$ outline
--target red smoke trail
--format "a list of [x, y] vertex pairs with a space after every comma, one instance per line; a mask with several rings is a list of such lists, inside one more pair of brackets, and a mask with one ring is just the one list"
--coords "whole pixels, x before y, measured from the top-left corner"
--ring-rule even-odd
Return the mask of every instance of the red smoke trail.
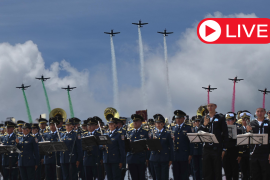
[[265, 108], [265, 93], [263, 93], [263, 108]]
[[235, 112], [235, 81], [234, 83], [233, 89], [232, 102], [232, 107], [231, 111], [234, 112]]
[[208, 105], [210, 103], [210, 99], [209, 90], [208, 91]]

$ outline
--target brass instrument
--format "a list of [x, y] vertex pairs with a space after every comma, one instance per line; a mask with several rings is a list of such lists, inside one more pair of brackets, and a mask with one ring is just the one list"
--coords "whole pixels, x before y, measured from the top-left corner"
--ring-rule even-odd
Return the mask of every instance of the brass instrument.
[[113, 107], [109, 107], [105, 109], [104, 112], [105, 119], [108, 121], [110, 121], [111, 118], [119, 118], [120, 116], [116, 109], [112, 108]]
[[63, 118], [63, 122], [65, 122], [67, 118], [67, 114], [66, 113], [63, 109], [59, 108], [56, 108], [52, 110], [51, 111], [49, 115], [49, 118], [53, 117], [60, 116]]
[[197, 111], [197, 115], [204, 116], [210, 112], [207, 110], [207, 106], [205, 104], [204, 106], [200, 106]]

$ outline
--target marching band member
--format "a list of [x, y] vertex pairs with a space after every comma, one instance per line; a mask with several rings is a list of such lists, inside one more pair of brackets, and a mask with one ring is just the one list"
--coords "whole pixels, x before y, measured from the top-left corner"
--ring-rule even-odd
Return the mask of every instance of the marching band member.
[[205, 143], [203, 150], [203, 174], [204, 180], [211, 180], [215, 178], [217, 180], [221, 180], [222, 178], [222, 160], [225, 154], [226, 149], [226, 145], [227, 144], [223, 143], [228, 141], [228, 131], [227, 124], [226, 124], [224, 116], [222, 116], [216, 112], [217, 105], [213, 103], [209, 103], [207, 106], [209, 113], [207, 116], [202, 117], [202, 119], [198, 130], [200, 130], [211, 133], [215, 135], [219, 143], [217, 144], [209, 143]]
[[[148, 159], [147, 152], [142, 152], [138, 153], [128, 152], [127, 155], [127, 162], [130, 173], [132, 180], [145, 180], [145, 170], [147, 164], [148, 166]], [[127, 136], [131, 142], [142, 139], [149, 139], [148, 131], [142, 128], [142, 122], [144, 121], [143, 117], [137, 114], [133, 114], [131, 117], [131, 118], [133, 121], [134, 129], [130, 131], [129, 131]]]
[[125, 152], [124, 135], [118, 131], [116, 129], [117, 118], [110, 118], [112, 119], [108, 122], [109, 126], [109, 130], [104, 134], [109, 136], [112, 142], [112, 144], [108, 144], [104, 149], [103, 147], [103, 161], [108, 180], [121, 180], [121, 170], [123, 165], [122, 161], [123, 163], [125, 156]]
[[31, 126], [29, 123], [25, 123], [22, 127], [22, 129], [23, 135], [16, 139], [17, 146], [21, 153], [19, 153], [18, 158], [18, 164], [20, 172], [21, 178], [23, 180], [34, 180], [35, 178], [35, 170], [37, 169], [38, 165], [40, 162], [39, 152], [38, 145], [38, 141], [36, 137], [34, 137], [30, 134]]
[[154, 137], [152, 138], [159, 138], [162, 146], [162, 150], [158, 151], [151, 151], [150, 158], [149, 160], [153, 162], [154, 167], [154, 171], [156, 179], [157, 180], [168, 180], [169, 178], [169, 168], [172, 163], [173, 157], [173, 142], [170, 133], [165, 130], [164, 127], [165, 123], [165, 119], [161, 114], [157, 114], [153, 116], [155, 120], [156, 131], [153, 135]]
[[[250, 167], [252, 179], [256, 179], [265, 180], [269, 179], [270, 173], [269, 168], [270, 170], [270, 145], [269, 143], [265, 145], [261, 144], [251, 145], [252, 151], [251, 156]], [[266, 112], [264, 108], [257, 108], [256, 113], [257, 119], [254, 120], [249, 123], [251, 124], [247, 126], [247, 132], [251, 132], [251, 129], [254, 134], [268, 134], [268, 141], [266, 142], [269, 142], [270, 136], [270, 124], [269, 120], [265, 119], [265, 116]]]
[[189, 170], [188, 168], [192, 158], [193, 152], [193, 144], [191, 144], [187, 136], [187, 133], [192, 133], [191, 126], [185, 124], [185, 119], [186, 113], [180, 110], [175, 110], [177, 111], [174, 111], [175, 122], [175, 126], [172, 127], [172, 131], [174, 142], [174, 148], [173, 169], [173, 175], [175, 179], [180, 180], [188, 180], [189, 178]]

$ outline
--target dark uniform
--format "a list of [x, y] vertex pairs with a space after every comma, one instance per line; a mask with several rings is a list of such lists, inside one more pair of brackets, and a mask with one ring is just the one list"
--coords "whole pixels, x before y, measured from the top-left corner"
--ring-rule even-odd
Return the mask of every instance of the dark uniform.
[[[146, 160], [150, 159], [149, 158], [147, 155], [148, 152], [141, 152], [137, 153], [129, 152], [127, 154], [127, 162], [128, 166], [131, 176], [132, 180], [145, 180]], [[136, 129], [129, 131], [127, 136], [130, 141], [133, 142], [137, 140], [144, 139], [149, 139], [148, 130], [146, 130], [141, 127], [140, 128], [136, 130]], [[137, 114], [133, 114], [130, 118], [134, 121], [132, 122], [138, 121], [142, 121], [144, 120], [143, 117]]]
[[[244, 145], [242, 146], [243, 154], [240, 162], [240, 166], [242, 175], [242, 180], [249, 180], [250, 178], [250, 150], [249, 145]], [[240, 115], [239, 115], [243, 122], [244, 119], [250, 122], [250, 118], [251, 116], [250, 112], [246, 111], [242, 112], [241, 111]], [[243, 134], [247, 133], [246, 126], [242, 125], [239, 129], [241, 130], [242, 134]]]
[[[250, 165], [252, 179], [257, 180], [257, 179], [264, 180], [268, 180], [270, 176], [269, 153], [270, 155], [270, 144], [268, 143], [267, 145], [257, 144], [259, 145], [253, 145], [251, 146], [252, 150], [251, 161], [250, 160], [251, 165], [251, 167]], [[259, 124], [258, 119], [251, 121], [250, 125], [251, 125], [253, 133], [256, 134], [268, 134], [268, 141], [269, 143], [270, 136], [270, 124], [269, 120], [265, 119]]]
[[[6, 180], [10, 179], [13, 180], [17, 180], [18, 176], [18, 171], [17, 164], [16, 164], [18, 160], [18, 154], [16, 153], [3, 153], [2, 156], [2, 161], [3, 175], [3, 179]], [[12, 132], [11, 134], [7, 134], [2, 137], [1, 141], [3, 144], [4, 145], [11, 145], [15, 146], [17, 145], [16, 140], [16, 134]], [[15, 129], [15, 123], [14, 123], [10, 121], [6, 121], [5, 124], [8, 127], [14, 127]], [[11, 161], [11, 165], [10, 163]]]
[[[242, 153], [242, 148], [241, 146], [237, 146], [237, 139], [233, 139], [232, 137], [228, 137], [227, 146], [226, 144], [227, 150], [226, 148], [225, 154], [223, 160], [223, 165], [226, 177], [227, 180], [238, 180], [239, 176], [239, 167], [237, 159], [238, 157], [242, 157], [243, 151]], [[234, 121], [236, 115], [232, 112], [228, 112], [226, 115], [226, 121]], [[241, 130], [239, 129], [237, 129], [237, 134], [241, 134]], [[235, 123], [234, 125], [237, 127], [237, 126]]]
[[227, 124], [226, 124], [224, 116], [221, 115], [217, 113], [212, 117], [214, 118], [210, 118], [209, 124], [206, 126], [204, 126], [204, 116], [203, 116], [198, 130], [202, 130], [202, 131], [211, 133], [215, 135], [219, 143], [217, 144], [209, 143], [205, 143], [203, 150], [203, 174], [204, 180], [211, 180], [215, 178], [217, 180], [221, 180], [222, 178], [222, 158], [221, 160], [222, 152], [225, 148], [226, 150], [226, 145], [227, 144], [223, 143], [228, 141], [228, 131]]
[[[83, 162], [84, 171], [86, 180], [91, 180], [94, 178], [98, 177], [98, 164], [100, 160], [100, 153], [99, 146], [91, 146], [91, 149], [86, 151], [84, 151]], [[92, 132], [85, 132], [83, 136], [85, 137], [90, 136], [99, 136], [100, 134], [96, 131], [95, 130]], [[87, 125], [97, 125], [98, 122], [95, 120], [91, 118], [88, 118], [87, 123]]]
[[[69, 132], [66, 131], [62, 136], [61, 139], [66, 145], [68, 150], [63, 152], [60, 152], [60, 161], [62, 170], [63, 178], [65, 180], [69, 180], [69, 178], [73, 179], [77, 179], [77, 171], [76, 162], [81, 160], [83, 155], [81, 141], [78, 141], [78, 139], [80, 140], [81, 138], [82, 137], [72, 130]], [[74, 120], [72, 119], [67, 119], [66, 122], [66, 124], [70, 124], [74, 125]]]
[[[162, 150], [158, 151], [151, 151], [150, 158], [149, 160], [153, 162], [154, 167], [154, 171], [156, 180], [168, 180], [169, 178], [169, 162], [173, 160], [173, 140], [172, 140], [170, 132], [167, 132], [164, 128], [160, 131], [156, 129], [153, 135], [152, 134], [152, 138], [155, 138], [160, 139]], [[156, 123], [165, 123], [165, 121], [164, 117], [160, 114], [155, 114], [154, 117]]]
[[[22, 180], [34, 180], [35, 178], [35, 166], [38, 166], [40, 159], [38, 145], [38, 139], [29, 134], [27, 135], [23, 135], [19, 137], [19, 142], [17, 145], [18, 149], [22, 152], [18, 155], [18, 164]], [[22, 128], [25, 129], [31, 129], [31, 125], [29, 123], [25, 123]]]
[[[203, 143], [194, 143], [192, 162], [193, 172], [193, 179], [196, 180], [201, 180], [202, 178], [202, 155]], [[194, 116], [194, 121], [199, 121], [201, 120], [201, 116], [199, 114], [198, 116]], [[198, 133], [198, 128], [196, 125], [193, 129], [194, 133]]]
[[[58, 152], [51, 152], [47, 155], [44, 155], [44, 160], [45, 170], [46, 180], [56, 180], [57, 178], [56, 166], [57, 162], [57, 156], [60, 156], [60, 153]], [[54, 132], [50, 131], [52, 132], [48, 132], [43, 135], [45, 141], [56, 142], [60, 141], [59, 140], [60, 132], [58, 137], [57, 131]], [[58, 125], [59, 123], [59, 121], [57, 121], [57, 118], [53, 117], [49, 119], [49, 124], [54, 124]]]
[[[112, 142], [112, 144], [109, 144], [105, 146], [107, 147], [103, 149], [103, 161], [108, 180], [120, 180], [121, 178], [121, 169], [119, 168], [119, 164], [123, 162], [125, 157], [125, 152], [124, 135], [115, 129], [112, 133], [109, 129], [105, 134], [105, 135], [109, 135], [110, 138]], [[112, 123], [116, 124], [117, 121], [116, 118], [111, 118], [113, 119], [107, 123]]]

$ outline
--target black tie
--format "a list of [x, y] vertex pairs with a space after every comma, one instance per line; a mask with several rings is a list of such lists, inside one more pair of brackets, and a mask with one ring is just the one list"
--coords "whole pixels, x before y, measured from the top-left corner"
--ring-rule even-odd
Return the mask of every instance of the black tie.
[[136, 135], [138, 131], [139, 130], [135, 130]]

